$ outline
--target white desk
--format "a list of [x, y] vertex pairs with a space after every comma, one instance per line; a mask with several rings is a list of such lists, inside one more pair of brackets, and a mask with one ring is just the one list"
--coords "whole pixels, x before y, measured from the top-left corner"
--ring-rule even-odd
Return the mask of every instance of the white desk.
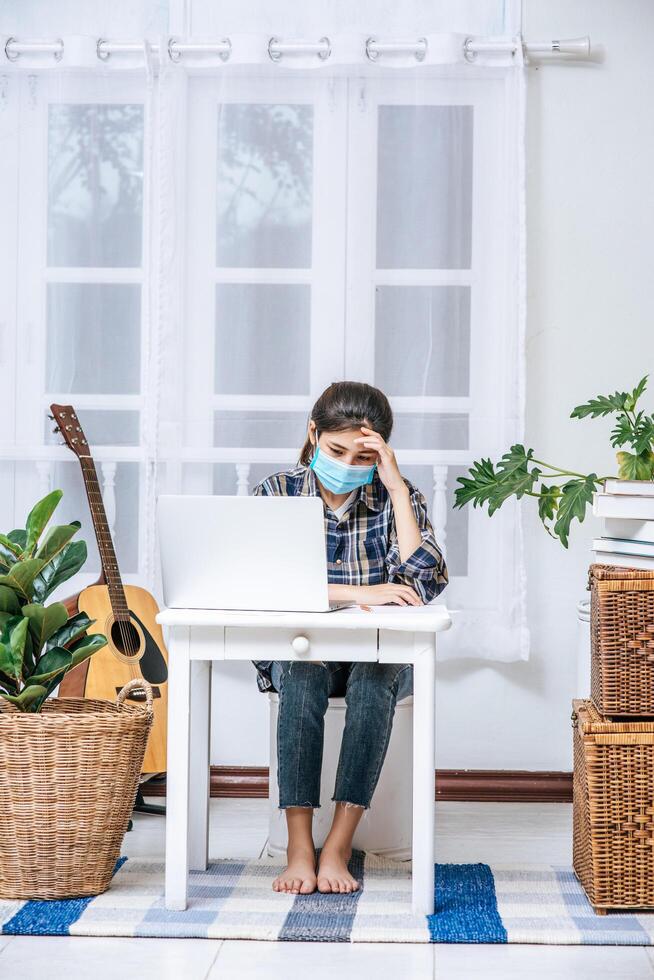
[[158, 623], [169, 627], [168, 647], [169, 661], [165, 908], [181, 911], [187, 907], [188, 869], [205, 870], [208, 862], [210, 709], [211, 697], [211, 660], [280, 660], [371, 661], [414, 664], [413, 717], [413, 831], [412, 835], [413, 911], [430, 915], [434, 913], [435, 711], [435, 634], [451, 627], [451, 617], [443, 605], [415, 607], [377, 606], [368, 611], [355, 607], [327, 613], [252, 612], [225, 610], [162, 609], [156, 617]]

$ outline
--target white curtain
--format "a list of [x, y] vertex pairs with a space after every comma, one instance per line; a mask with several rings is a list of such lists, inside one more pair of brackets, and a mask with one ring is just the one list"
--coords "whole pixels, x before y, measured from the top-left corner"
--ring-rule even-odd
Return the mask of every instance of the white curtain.
[[[74, 403], [94, 452], [123, 577], [161, 595], [154, 511], [157, 492], [247, 493], [262, 476], [296, 462], [312, 402], [329, 382], [342, 378], [373, 382], [389, 395], [396, 419], [392, 439], [402, 470], [427, 495], [437, 536], [446, 553], [451, 583], [439, 599], [452, 610], [455, 626], [439, 643], [440, 657], [528, 658], [521, 509], [509, 502], [490, 521], [484, 511], [452, 508], [456, 479], [480, 456], [494, 458], [524, 435], [524, 68], [520, 53], [464, 58], [465, 36], [519, 36], [518, 3], [297, 4], [111, 4], [0, 3], [0, 39], [61, 38], [63, 54], [23, 53], [0, 64], [0, 299], [3, 429], [0, 463], [0, 529], [21, 525], [36, 496], [57, 485], [65, 490], [58, 518], [81, 519], [91, 558], [72, 589], [95, 580], [100, 565], [77, 462], [50, 431], [46, 414], [51, 401]], [[217, 52], [169, 57], [170, 39], [224, 41]], [[365, 49], [369, 37], [407, 40], [407, 49], [370, 58]], [[135, 51], [96, 56], [100, 37], [139, 45]], [[307, 40], [317, 47], [306, 54], [279, 49], [270, 38]]]

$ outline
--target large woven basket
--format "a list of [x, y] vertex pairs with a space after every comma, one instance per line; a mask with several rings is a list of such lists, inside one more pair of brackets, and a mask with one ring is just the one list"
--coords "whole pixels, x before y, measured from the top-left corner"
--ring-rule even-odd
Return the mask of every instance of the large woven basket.
[[[152, 689], [140, 678], [125, 685], [116, 702], [79, 698], [49, 698], [39, 714], [21, 713], [4, 700], [0, 706], [0, 898], [47, 899], [100, 894], [108, 888], [135, 800], [148, 736], [152, 723]], [[128, 704], [125, 699], [135, 687], [146, 689], [146, 705]]]
[[611, 718], [635, 716], [654, 716], [654, 571], [595, 563], [590, 565], [588, 583], [591, 593], [591, 697], [600, 713]]
[[603, 914], [609, 909], [654, 909], [654, 721], [636, 721], [610, 722], [601, 717], [591, 700], [573, 700], [574, 760], [573, 796], [573, 867], [595, 911]]

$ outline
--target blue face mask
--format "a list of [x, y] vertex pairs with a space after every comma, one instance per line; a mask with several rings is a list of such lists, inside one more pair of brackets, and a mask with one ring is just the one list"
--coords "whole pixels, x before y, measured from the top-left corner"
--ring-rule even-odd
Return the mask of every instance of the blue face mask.
[[316, 443], [316, 449], [309, 465], [324, 486], [334, 494], [348, 493], [358, 487], [372, 482], [377, 463], [370, 466], [357, 466], [343, 463], [325, 454]]

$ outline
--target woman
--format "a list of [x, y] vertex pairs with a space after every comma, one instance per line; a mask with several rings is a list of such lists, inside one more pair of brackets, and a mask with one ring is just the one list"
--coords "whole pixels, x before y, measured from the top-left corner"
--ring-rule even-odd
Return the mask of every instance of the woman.
[[[369, 808], [387, 750], [396, 703], [413, 692], [413, 665], [361, 662], [254, 661], [260, 691], [275, 690], [279, 693], [277, 738], [278, 758], [279, 810], [285, 810], [288, 829], [287, 868], [273, 881], [273, 890], [290, 893], [351, 892], [360, 886], [348, 869], [353, 836], [364, 810]], [[424, 496], [400, 473], [393, 450], [387, 445], [393, 423], [392, 409], [384, 393], [364, 383], [340, 382], [329, 385], [314, 405], [298, 466], [269, 476], [254, 488], [254, 495], [320, 495], [324, 502], [330, 600], [345, 600], [368, 605], [387, 604], [420, 605], [435, 598], [448, 584], [448, 572], [429, 520]], [[346, 696], [347, 710], [334, 791], [335, 811], [332, 826], [321, 851], [318, 869], [312, 835], [313, 810], [319, 803], [325, 713], [330, 696]]]

